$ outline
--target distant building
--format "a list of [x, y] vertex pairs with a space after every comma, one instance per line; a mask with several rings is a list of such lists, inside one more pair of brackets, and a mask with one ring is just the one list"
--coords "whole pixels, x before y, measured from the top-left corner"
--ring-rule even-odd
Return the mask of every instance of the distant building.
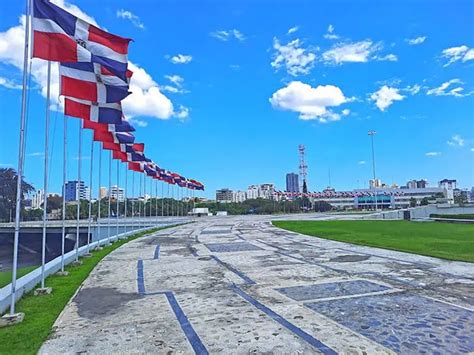
[[275, 188], [273, 183], [264, 183], [259, 186], [259, 197], [265, 199], [273, 199], [275, 191]]
[[449, 190], [453, 190], [457, 188], [457, 181], [454, 179], [444, 179], [438, 182], [438, 187]]
[[299, 175], [295, 173], [290, 173], [286, 174], [286, 192], [298, 192], [300, 191], [299, 186]]
[[107, 197], [108, 195], [108, 191], [106, 187], [100, 187], [99, 192], [99, 198], [102, 199]]
[[369, 188], [378, 188], [382, 187], [382, 183], [380, 179], [370, 179], [369, 182]]
[[234, 191], [232, 197], [232, 202], [236, 202], [237, 203], [245, 201], [247, 198], [247, 193], [244, 191]]
[[124, 189], [115, 185], [111, 187], [110, 192], [110, 197], [113, 199], [118, 199], [119, 202], [123, 202], [125, 199], [124, 193]]
[[419, 180], [414, 179], [407, 182], [406, 186], [411, 189], [420, 188], [426, 188], [428, 187], [428, 183], [427, 180], [423, 179]]
[[247, 199], [257, 199], [259, 196], [259, 187], [256, 185], [250, 185], [247, 190]]
[[233, 196], [233, 191], [227, 188], [222, 188], [224, 189], [217, 190], [216, 193], [216, 201], [219, 202], [232, 202]]
[[85, 185], [84, 181], [80, 181], [74, 180], [75, 181], [70, 181], [66, 182], [65, 187], [65, 200], [66, 202], [77, 201], [77, 196], [79, 193], [79, 198], [82, 200], [88, 200], [89, 198], [89, 188]]
[[42, 208], [41, 207], [44, 201], [44, 190], [40, 189], [38, 190], [36, 190], [35, 194], [34, 194], [32, 199], [31, 206], [34, 209]]

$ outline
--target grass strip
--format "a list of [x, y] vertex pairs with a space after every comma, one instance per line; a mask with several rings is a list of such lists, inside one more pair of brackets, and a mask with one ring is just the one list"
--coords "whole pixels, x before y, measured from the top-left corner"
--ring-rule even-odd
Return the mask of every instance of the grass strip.
[[159, 230], [173, 227], [175, 226], [169, 226], [152, 229], [148, 231], [137, 233], [127, 239], [120, 240], [98, 251], [93, 251], [91, 258], [81, 258], [83, 264], [79, 266], [67, 265], [65, 270], [69, 272], [69, 276], [63, 276], [51, 275], [46, 280], [46, 286], [54, 288], [51, 294], [38, 297], [34, 296], [32, 291], [25, 295], [17, 302], [16, 311], [25, 313], [25, 318], [23, 322], [10, 327], [0, 328], [0, 354], [36, 354], [39, 349], [50, 333], [53, 325], [59, 315], [76, 291], [94, 268], [103, 258], [113, 251], [130, 241]]
[[[12, 274], [11, 270], [8, 271], [0, 272], [0, 288], [1, 288], [11, 283], [12, 279]], [[19, 278], [25, 275], [39, 267], [39, 265], [35, 265], [37, 266], [32, 266], [20, 268], [17, 271], [17, 278]]]
[[355, 244], [405, 252], [459, 261], [474, 262], [474, 225], [466, 224], [456, 224], [429, 222], [392, 221], [369, 221], [272, 221], [274, 226], [310, 236]]

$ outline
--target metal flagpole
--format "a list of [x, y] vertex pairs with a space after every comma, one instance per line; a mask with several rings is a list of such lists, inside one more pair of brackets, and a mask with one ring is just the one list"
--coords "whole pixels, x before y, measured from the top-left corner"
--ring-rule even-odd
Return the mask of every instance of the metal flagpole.
[[15, 315], [16, 284], [18, 257], [19, 234], [20, 230], [20, 217], [22, 193], [22, 183], [24, 162], [25, 148], [26, 111], [26, 106], [28, 89], [27, 86], [29, 55], [30, 16], [31, 6], [30, 0], [26, 0], [25, 42], [23, 64], [22, 96], [20, 122], [20, 130], [18, 160], [16, 196], [15, 215], [15, 223], [14, 240], [11, 291], [10, 315]]
[[168, 201], [167, 206], [167, 216], [169, 216], [170, 208], [170, 198], [169, 200], [170, 192], [170, 185], [168, 182], [167, 191], [167, 201], [168, 199], [167, 203]]
[[[124, 196], [125, 200], [124, 201], [124, 218], [126, 222], [127, 216], [127, 204], [128, 186], [128, 171], [126, 164], [125, 167], [125, 181]], [[126, 225], [124, 227], [124, 233], [127, 230]]]
[[[138, 226], [140, 229], [141, 225], [141, 209], [142, 205], [140, 199], [139, 200], [139, 211]], [[139, 197], [142, 197], [142, 174], [140, 174], [139, 181]]]
[[90, 183], [89, 190], [89, 199], [88, 222], [87, 243], [87, 254], [91, 253], [90, 252], [91, 227], [92, 209], [92, 198], [93, 180], [93, 176], [94, 146], [94, 142], [92, 139], [91, 146], [91, 151], [90, 166], [89, 185]]
[[111, 172], [112, 166], [111, 168], [112, 162], [112, 152], [110, 149], [109, 160], [109, 178], [108, 201], [108, 222], [107, 220], [108, 226], [108, 237], [107, 244], [110, 244], [111, 233], [110, 229], [111, 227], [110, 223], [111, 209]]
[[79, 126], [78, 124], [79, 132], [78, 155], [78, 178], [76, 186], [77, 201], [76, 230], [76, 252], [75, 261], [78, 262], [79, 260], [79, 245], [80, 241], [79, 237], [80, 225], [79, 227], [80, 215], [80, 193], [81, 171], [82, 149], [82, 132], [81, 121], [79, 121]]
[[146, 193], [146, 174], [144, 171], [143, 176], [143, 194], [144, 198], [143, 215], [143, 227], [147, 226], [146, 225], [146, 206], [147, 202]]
[[174, 186], [175, 185], [171, 184], [171, 215], [174, 216], [173, 204], [174, 198]]
[[65, 274], [64, 273], [64, 263], [65, 243], [65, 239], [66, 235], [65, 231], [66, 209], [66, 196], [65, 198], [66, 190], [65, 188], [67, 179], [67, 116], [63, 115], [63, 125], [64, 123], [63, 130], [63, 177], [62, 200], [62, 229], [61, 252], [61, 273]]
[[135, 174], [133, 170], [132, 173], [132, 222], [131, 220], [132, 227], [132, 229], [134, 225], [135, 213], [135, 206], [134, 201], [135, 203], [134, 186], [135, 188], [134, 178]]
[[161, 181], [162, 190], [161, 197], [161, 215], [163, 218], [164, 214], [164, 183], [165, 182]]
[[51, 63], [52, 62], [48, 61], [47, 74], [47, 89], [46, 102], [45, 125], [45, 135], [44, 158], [44, 173], [43, 196], [44, 200], [43, 205], [43, 216], [42, 239], [42, 252], [41, 275], [41, 289], [45, 289], [45, 273], [46, 251], [46, 236], [47, 214], [47, 205], [48, 183], [48, 157], [49, 151], [48, 147], [49, 143], [49, 133], [50, 93], [51, 71]]
[[155, 220], [157, 224], [158, 218], [158, 182], [155, 178]]
[[119, 177], [120, 179], [119, 170], [120, 172], [119, 165], [119, 160], [117, 160], [117, 168], [116, 166], [117, 172], [117, 177], [116, 196], [116, 233], [117, 239], [118, 241], [119, 229], [119, 206], [120, 208], [119, 199]]
[[[101, 220], [100, 222], [101, 216], [101, 197], [102, 199], [101, 192], [101, 179], [102, 159], [102, 149], [99, 149], [99, 157], [98, 186], [98, 202], [97, 223], [97, 237], [98, 241], [102, 239], [101, 234]], [[97, 247], [98, 250], [100, 248], [100, 244], [98, 242]]]

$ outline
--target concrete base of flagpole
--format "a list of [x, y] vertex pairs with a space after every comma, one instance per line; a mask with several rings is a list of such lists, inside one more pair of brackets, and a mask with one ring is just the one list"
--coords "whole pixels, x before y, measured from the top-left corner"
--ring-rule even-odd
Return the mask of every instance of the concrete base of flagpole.
[[25, 314], [23, 313], [15, 313], [13, 314], [7, 314], [3, 315], [0, 319], [0, 328], [1, 328], [14, 325], [22, 322], [24, 319]]
[[53, 289], [50, 287], [42, 287], [44, 288], [39, 288], [35, 289], [34, 294], [35, 296], [39, 296], [51, 294]]
[[90, 253], [85, 253], [87, 254], [83, 254], [82, 257], [88, 258], [92, 257], [92, 254]]
[[58, 276], [68, 276], [69, 274], [69, 272], [67, 271], [59, 271], [55, 274]]
[[75, 266], [79, 266], [83, 264], [82, 261], [78, 260], [76, 260], [72, 262], [72, 265]]
[[98, 246], [94, 248], [95, 251], [99, 251], [104, 249], [103, 248], [102, 246]]

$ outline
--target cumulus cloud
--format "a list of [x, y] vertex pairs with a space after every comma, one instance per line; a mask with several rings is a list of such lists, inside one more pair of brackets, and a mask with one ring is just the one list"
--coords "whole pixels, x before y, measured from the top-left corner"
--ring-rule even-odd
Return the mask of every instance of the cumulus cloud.
[[169, 60], [174, 64], [186, 64], [191, 62], [193, 58], [191, 55], [189, 55], [177, 54], [177, 55], [170, 57]]
[[357, 163], [360, 165], [365, 165], [366, 163], [366, 161], [362, 160]]
[[296, 112], [299, 113], [299, 118], [305, 120], [317, 120], [322, 123], [340, 120], [340, 114], [334, 112], [329, 108], [339, 106], [349, 101], [345, 96], [339, 87], [331, 85], [321, 85], [314, 88], [307, 84], [297, 81], [293, 81], [283, 88], [276, 91], [269, 100], [273, 107], [277, 109]]
[[417, 84], [413, 84], [415, 85], [410, 85], [404, 88], [403, 90], [406, 91], [411, 94], [414, 95], [419, 93], [421, 89], [421, 86]]
[[447, 141], [447, 144], [451, 146], [463, 147], [465, 143], [465, 140], [458, 134], [454, 134], [451, 139]]
[[427, 90], [427, 95], [442, 96], [450, 96], [461, 97], [468, 96], [474, 93], [473, 91], [467, 93], [463, 93], [464, 89], [461, 85], [464, 84], [460, 79], [455, 78], [443, 83], [438, 87]]
[[304, 75], [309, 73], [314, 65], [314, 61], [316, 60], [316, 55], [308, 48], [303, 48], [300, 39], [296, 39], [285, 45], [280, 44], [278, 39], [274, 37], [273, 44], [275, 51], [271, 65], [274, 69], [278, 70], [282, 67], [284, 67], [288, 73], [293, 76]]
[[464, 45], [461, 46], [448, 48], [443, 50], [442, 53], [442, 57], [446, 58], [448, 61], [444, 66], [444, 67], [448, 66], [453, 63], [461, 60], [463, 62], [474, 60], [474, 49]]
[[428, 152], [424, 154], [426, 155], [424, 156], [433, 157], [438, 156], [442, 154], [439, 152]]
[[238, 30], [236, 29], [233, 29], [229, 30], [220, 30], [212, 32], [208, 35], [222, 41], [228, 41], [232, 39], [235, 39], [239, 41], [244, 41], [246, 38], [244, 34]]
[[127, 10], [121, 9], [122, 10], [117, 10], [116, 15], [119, 18], [125, 19], [130, 21], [134, 26], [141, 29], [145, 29], [145, 27], [138, 16]]
[[189, 92], [183, 89], [184, 80], [181, 76], [177, 75], [165, 75], [165, 78], [169, 80], [175, 86], [167, 85], [160, 85], [161, 90], [173, 93], [185, 93]]
[[133, 125], [138, 127], [142, 127], [143, 128], [148, 126], [148, 122], [143, 120], [131, 118], [127, 120], [129, 121], [129, 123]]
[[327, 32], [323, 37], [327, 39], [334, 40], [339, 38], [339, 36], [338, 35], [334, 33], [335, 28], [334, 27], [331, 23], [328, 27]]
[[[129, 67], [134, 73], [130, 85], [130, 90], [133, 94], [127, 97], [123, 102], [123, 110], [126, 115], [135, 116], [147, 116], [162, 119], [168, 119], [181, 112], [175, 113], [172, 102], [161, 92], [158, 85], [148, 73], [141, 67], [133, 63], [129, 62]], [[21, 16], [19, 25], [9, 28], [4, 32], [0, 32], [0, 62], [9, 65], [13, 66], [20, 70], [23, 68], [23, 51], [25, 28], [25, 16]], [[41, 95], [45, 97], [47, 88], [47, 62], [39, 59], [33, 59], [31, 72], [33, 83], [39, 87]], [[51, 99], [53, 106], [62, 104], [58, 102], [59, 94], [59, 72], [57, 63], [52, 63], [51, 70]], [[68, 4], [61, 0], [56, 0], [55, 3], [85, 20], [97, 25], [94, 19], [83, 12], [77, 6]]]
[[295, 26], [291, 28], [287, 31], [288, 36], [289, 35], [298, 31], [299, 29], [299, 27], [297, 26]]
[[367, 62], [371, 60], [388, 61], [395, 61], [399, 58], [393, 54], [389, 54], [382, 56], [376, 54], [384, 48], [381, 42], [375, 43], [371, 40], [363, 40], [365, 41], [342, 43], [335, 44], [331, 49], [324, 52], [322, 56], [324, 62], [328, 64], [341, 64], [345, 62]]
[[376, 106], [382, 111], [384, 111], [396, 101], [401, 101], [406, 97], [399, 93], [399, 89], [397, 88], [391, 87], [384, 85], [377, 91], [371, 94], [370, 99], [375, 102]]
[[2, 86], [9, 89], [22, 89], [22, 85], [15, 82], [11, 80], [6, 78], [0, 77], [0, 86]]
[[413, 38], [409, 39], [405, 39], [406, 42], [410, 45], [418, 45], [424, 43], [427, 37], [425, 36], [420, 36]]
[[181, 120], [185, 120], [189, 115], [189, 108], [186, 107], [182, 105], [180, 105], [179, 109], [175, 114], [174, 116]]

